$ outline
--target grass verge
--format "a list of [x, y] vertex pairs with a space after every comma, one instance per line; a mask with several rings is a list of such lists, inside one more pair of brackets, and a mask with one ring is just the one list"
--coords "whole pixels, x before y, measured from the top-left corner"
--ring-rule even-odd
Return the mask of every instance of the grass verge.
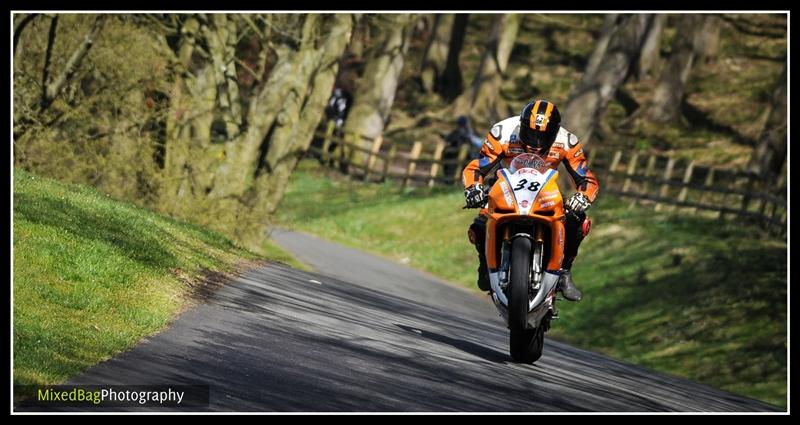
[[[60, 383], [90, 366], [129, 348], [142, 338], [164, 328], [172, 318], [191, 303], [192, 292], [206, 272], [232, 272], [245, 262], [261, 259], [259, 255], [238, 247], [221, 235], [110, 198], [88, 187], [64, 184], [15, 169], [14, 176], [13, 262], [13, 365], [14, 383], [20, 385], [44, 385]], [[266, 257], [290, 262], [291, 257], [272, 247]]]
[[[762, 238], [758, 229], [736, 223], [683, 215], [632, 206], [630, 201], [602, 194], [590, 211], [594, 228], [584, 242], [574, 268], [574, 276], [584, 293], [585, 300], [578, 304], [560, 303], [560, 319], [551, 330], [551, 335], [561, 341], [782, 406], [786, 407], [787, 300], [787, 241]], [[401, 190], [394, 184], [363, 184], [317, 168], [313, 160], [304, 160], [293, 176], [276, 220], [280, 224], [399, 261], [475, 289], [477, 255], [466, 239], [466, 230], [475, 215], [475, 210], [462, 210], [463, 196], [460, 190], [418, 188]]]

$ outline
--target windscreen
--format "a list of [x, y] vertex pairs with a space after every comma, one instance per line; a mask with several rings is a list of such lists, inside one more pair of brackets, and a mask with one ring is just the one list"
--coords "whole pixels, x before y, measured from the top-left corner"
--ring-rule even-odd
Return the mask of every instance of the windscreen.
[[514, 173], [520, 169], [525, 168], [530, 168], [535, 169], [541, 173], [545, 173], [548, 169], [545, 161], [540, 156], [533, 154], [521, 154], [515, 157], [512, 161], [509, 167], [509, 172]]

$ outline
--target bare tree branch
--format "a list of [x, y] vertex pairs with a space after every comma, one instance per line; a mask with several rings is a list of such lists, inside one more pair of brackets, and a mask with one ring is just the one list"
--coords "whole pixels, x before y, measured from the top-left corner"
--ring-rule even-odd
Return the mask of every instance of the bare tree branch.
[[34, 14], [29, 14], [23, 18], [20, 22], [16, 27], [14, 31], [13, 40], [13, 54], [15, 54], [19, 39], [23, 30], [35, 17], [40, 14], [32, 13]]
[[236, 64], [243, 68], [247, 72], [252, 75], [256, 83], [259, 83], [261, 79], [261, 76], [256, 73], [256, 71], [249, 67], [245, 62], [238, 58], [234, 58]]
[[53, 82], [45, 86], [41, 104], [42, 109], [46, 109], [59, 94], [63, 89], [68, 81], [74, 76], [81, 62], [86, 55], [93, 44], [96, 37], [102, 25], [104, 19], [104, 15], [98, 15], [93, 23], [91, 28], [85, 37], [84, 40], [77, 48], [69, 59], [63, 70]]
[[45, 60], [43, 68], [41, 88], [42, 86], [42, 93], [40, 101], [41, 105], [45, 105], [47, 96], [47, 88], [50, 82], [50, 65], [53, 47], [55, 43], [55, 39], [58, 19], [58, 15], [51, 18], [51, 23], [48, 36], [48, 42], [45, 54]]
[[239, 18], [247, 24], [259, 37], [259, 38], [263, 38], [267, 37], [265, 35], [252, 20], [249, 16], [250, 15], [239, 15]]

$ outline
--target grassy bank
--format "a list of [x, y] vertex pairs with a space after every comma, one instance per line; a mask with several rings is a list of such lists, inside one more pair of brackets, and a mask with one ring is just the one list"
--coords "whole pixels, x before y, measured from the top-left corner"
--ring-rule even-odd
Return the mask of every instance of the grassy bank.
[[65, 184], [14, 170], [13, 304], [14, 384], [55, 384], [63, 381], [84, 369], [131, 347], [140, 339], [161, 329], [180, 311], [190, 304], [192, 291], [203, 274], [212, 271], [229, 272], [244, 261], [260, 259], [257, 254], [238, 248], [225, 238], [202, 228], [173, 220], [134, 206], [116, 201], [90, 188]]
[[[751, 238], [760, 232], [728, 222], [654, 211], [650, 208], [631, 207], [631, 202], [602, 194], [590, 212], [594, 222], [593, 232], [584, 242], [573, 273], [586, 298], [580, 304], [561, 303], [561, 318], [550, 331], [555, 338], [582, 347], [782, 406], [786, 405], [786, 340], [787, 246], [785, 240]], [[277, 217], [280, 224], [378, 254], [474, 288], [477, 256], [466, 238], [466, 230], [476, 211], [462, 210], [463, 194], [457, 189], [400, 189], [394, 184], [363, 184], [317, 169], [313, 160], [303, 162], [293, 177]]]

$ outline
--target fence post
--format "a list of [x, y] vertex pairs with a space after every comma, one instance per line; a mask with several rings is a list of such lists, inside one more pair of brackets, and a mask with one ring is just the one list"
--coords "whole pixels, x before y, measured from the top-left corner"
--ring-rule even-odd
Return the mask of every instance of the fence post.
[[[726, 202], [730, 195], [731, 194], [727, 193], [723, 192], [720, 200], [721, 208], [726, 208], [724, 207], [728, 204]], [[722, 220], [725, 219], [726, 212], [722, 209], [720, 209], [718, 217], [718, 219]], [[722, 180], [728, 182], [728, 185], [723, 189], [728, 189], [732, 186], [729, 182], [734, 179], [732, 178], [727, 178], [729, 179], [724, 179]], [[727, 174], [723, 172], [723, 176]]]
[[[656, 159], [656, 155], [649, 155], [645, 171], [644, 176], [641, 193], [647, 197], [650, 184], [649, 179], [652, 174], [654, 170]], [[638, 205], [642, 201], [638, 198], [634, 198], [634, 200], [631, 206]]]
[[352, 133], [352, 137], [350, 141], [345, 140], [345, 145], [347, 145], [348, 150], [346, 162], [346, 168], [351, 176], [355, 173], [355, 167], [351, 167], [353, 164], [357, 150], [356, 147], [360, 146], [360, 142], [361, 136], [360, 132], [356, 131], [357, 132]]
[[777, 202], [773, 202], [772, 205], [772, 212], [769, 216], [769, 218], [765, 213], [763, 218], [768, 219], [766, 229], [767, 233], [770, 234], [773, 226], [777, 211], [777, 206], [778, 208]]
[[[684, 185], [681, 190], [678, 196], [678, 202], [685, 202], [687, 198], [688, 192], [688, 184], [690, 183], [691, 179], [694, 169], [694, 161], [690, 161], [686, 169], [682, 182]], [[694, 208], [693, 211], [696, 212], [696, 208]]]
[[619, 163], [622, 155], [622, 152], [618, 150], [615, 153], [609, 168], [609, 175], [607, 179], [607, 184], [610, 189], [611, 187], [611, 182], [613, 178], [613, 174]]
[[638, 160], [638, 153], [635, 153], [629, 162], [626, 171], [626, 178], [623, 185], [622, 192], [627, 192], [630, 187], [631, 183], [631, 176], [634, 175]]
[[433, 158], [434, 161], [431, 166], [430, 173], [430, 178], [428, 184], [429, 187], [433, 187], [435, 183], [435, 178], [439, 171], [440, 163], [445, 146], [445, 142], [443, 140], [439, 140], [436, 145]]
[[755, 177], [752, 175], [748, 175], [746, 184], [745, 193], [742, 198], [742, 202], [739, 215], [740, 217], [744, 217], [751, 200], [750, 194], [753, 189]]
[[[704, 188], [709, 189], [713, 188], [713, 183], [714, 181], [716, 168], [712, 167], [709, 167], [708, 172], [706, 178], [704, 182]], [[704, 204], [708, 196], [709, 191], [705, 189], [702, 193], [698, 203]]]
[[332, 136], [335, 129], [335, 122], [332, 120], [328, 120], [323, 142], [321, 156], [322, 161], [327, 165], [327, 161], [329, 160], [329, 154], [328, 150], [330, 146]]
[[777, 225], [775, 234], [780, 235], [784, 231], [786, 224], [785, 222], [781, 222], [781, 218], [780, 218], [778, 213], [779, 209], [779, 202], [773, 202], [772, 207], [772, 212], [770, 216], [767, 228], [768, 233], [772, 233], [771, 232], [772, 227]]
[[374, 165], [375, 159], [381, 148], [383, 141], [382, 135], [378, 135], [373, 141], [368, 158], [367, 163], [367, 167], [365, 171], [365, 181], [369, 181], [370, 173]]
[[[668, 194], [668, 190], [669, 186], [666, 182], [671, 178], [675, 162], [675, 158], [669, 158], [665, 170], [663, 177], [664, 183], [662, 183], [659, 193], [659, 198], [666, 198]], [[656, 201], [655, 211], [660, 211], [662, 205], [661, 201]]]
[[388, 175], [389, 167], [394, 161], [396, 155], [397, 147], [394, 143], [391, 143], [390, 146], [387, 158], [385, 159], [382, 174], [381, 181], [385, 181]]
[[[340, 136], [340, 142], [338, 148], [338, 160], [337, 167], [344, 173], [348, 172], [349, 163], [347, 161], [349, 145], [348, 144], [348, 134], [343, 132]], [[353, 133], [349, 133], [351, 135]]]
[[421, 153], [422, 143], [417, 141], [413, 144], [409, 159], [409, 163], [407, 169], [405, 178], [403, 179], [402, 188], [405, 188], [408, 184], [410, 177], [414, 172], [416, 168], [416, 161]]

